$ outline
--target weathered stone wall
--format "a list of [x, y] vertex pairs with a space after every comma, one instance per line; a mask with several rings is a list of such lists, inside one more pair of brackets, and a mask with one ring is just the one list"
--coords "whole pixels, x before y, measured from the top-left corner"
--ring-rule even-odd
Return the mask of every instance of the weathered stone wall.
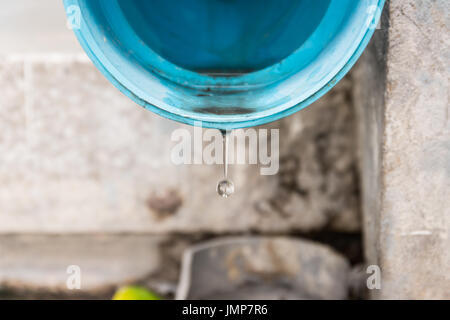
[[73, 233], [78, 232], [147, 232], [157, 234], [172, 232], [192, 233], [199, 232], [236, 232], [249, 230], [279, 232], [316, 230], [329, 225], [334, 230], [357, 231], [359, 227], [357, 193], [357, 182], [354, 152], [352, 107], [348, 98], [351, 86], [349, 80], [343, 82], [338, 88], [311, 108], [270, 126], [280, 129], [280, 175], [260, 176], [258, 166], [238, 165], [230, 167], [230, 173], [236, 185], [236, 193], [229, 201], [216, 196], [215, 186], [221, 176], [222, 166], [194, 165], [174, 165], [171, 160], [172, 143], [170, 137], [173, 130], [186, 126], [161, 118], [137, 106], [108, 83], [86, 58], [80, 57], [46, 57], [42, 58], [8, 59], [0, 66], [2, 85], [6, 93], [2, 102], [2, 124], [0, 187], [1, 232]]
[[359, 125], [361, 136], [360, 145], [362, 157], [363, 197], [365, 245], [368, 262], [381, 266], [382, 274], [382, 289], [373, 291], [373, 297], [386, 298], [420, 299], [429, 298], [450, 298], [450, 280], [448, 272], [450, 265], [450, 205], [450, 120], [449, 86], [450, 54], [450, 4], [447, 0], [427, 1], [406, 1], [392, 0], [386, 12], [389, 17], [361, 63], [356, 75], [355, 102], [360, 115]]
[[[0, 233], [0, 282], [65, 288], [65, 269], [58, 270], [65, 264], [85, 265], [85, 289], [97, 288], [100, 284], [109, 285], [158, 273], [166, 267], [167, 259], [163, 258], [141, 263], [146, 256], [160, 257], [167, 246], [160, 246], [160, 238], [183, 233], [188, 240], [180, 245], [184, 247], [202, 235], [217, 236], [242, 233], [275, 234], [308, 233], [326, 230], [336, 232], [359, 232], [358, 176], [355, 157], [354, 120], [351, 98], [351, 78], [345, 79], [329, 94], [312, 107], [266, 127], [280, 129], [280, 173], [273, 176], [261, 176], [259, 167], [254, 165], [232, 165], [229, 173], [236, 186], [236, 194], [228, 200], [217, 197], [215, 187], [222, 174], [222, 167], [217, 165], [174, 165], [171, 160], [171, 149], [176, 144], [169, 139], [176, 128], [191, 128], [159, 117], [133, 103], [110, 84], [83, 54], [46, 54], [41, 55], [6, 55], [0, 64], [0, 84], [3, 90], [0, 105]], [[97, 277], [109, 262], [108, 257], [117, 261], [120, 272], [105, 272], [101, 278]], [[95, 243], [96, 235], [104, 235], [111, 238], [110, 242]], [[124, 238], [124, 243], [117, 249], [108, 248], [121, 242], [121, 234], [136, 235]], [[58, 238], [58, 245], [43, 249], [44, 243]], [[103, 246], [107, 256], [103, 262], [98, 255]], [[83, 251], [84, 247], [92, 247], [92, 251]], [[65, 243], [71, 245], [65, 254]], [[149, 251], [142, 256], [145, 245]], [[174, 247], [181, 242], [174, 240]]]

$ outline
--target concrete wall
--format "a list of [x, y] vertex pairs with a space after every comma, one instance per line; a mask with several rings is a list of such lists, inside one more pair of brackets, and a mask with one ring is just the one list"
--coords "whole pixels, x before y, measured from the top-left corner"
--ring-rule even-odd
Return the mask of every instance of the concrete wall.
[[382, 290], [372, 292], [375, 298], [429, 299], [450, 298], [450, 278], [448, 272], [450, 265], [450, 158], [449, 81], [450, 59], [450, 5], [448, 1], [398, 1], [392, 0], [387, 10], [382, 30], [377, 36], [362, 61], [356, 74], [355, 100], [359, 116], [360, 145], [362, 157], [364, 225], [366, 256], [369, 262], [380, 266], [382, 271]]
[[1, 232], [39, 232], [43, 233], [82, 232], [148, 232], [158, 234], [170, 232], [234, 232], [251, 230], [276, 232], [316, 230], [328, 225], [339, 230], [355, 231], [359, 228], [355, 164], [351, 104], [346, 100], [350, 89], [349, 82], [345, 80], [336, 91], [307, 111], [270, 126], [281, 129], [280, 175], [261, 176], [258, 166], [238, 165], [230, 167], [231, 178], [235, 181], [237, 192], [229, 201], [219, 198], [215, 192], [216, 183], [222, 176], [222, 166], [194, 165], [175, 166], [171, 160], [171, 151], [175, 144], [170, 139], [171, 133], [178, 128], [193, 129], [159, 117], [137, 106], [108, 83], [84, 56], [59, 55], [35, 57], [6, 57], [0, 67], [0, 80], [5, 93], [1, 108], [3, 135], [0, 146], [2, 152], [0, 177], [2, 182], [0, 186]]

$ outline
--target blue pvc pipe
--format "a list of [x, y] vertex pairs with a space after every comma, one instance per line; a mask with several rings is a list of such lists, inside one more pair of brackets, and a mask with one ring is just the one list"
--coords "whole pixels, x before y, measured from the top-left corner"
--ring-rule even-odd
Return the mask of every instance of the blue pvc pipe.
[[231, 129], [258, 125], [279, 119], [306, 107], [328, 91], [345, 75], [361, 54], [369, 41], [379, 20], [385, 0], [157, 0], [63, 0], [66, 8], [77, 6], [82, 14], [80, 28], [75, 31], [81, 44], [94, 63], [113, 84], [137, 103], [164, 117], [189, 124], [201, 121], [203, 126], [224, 129]]

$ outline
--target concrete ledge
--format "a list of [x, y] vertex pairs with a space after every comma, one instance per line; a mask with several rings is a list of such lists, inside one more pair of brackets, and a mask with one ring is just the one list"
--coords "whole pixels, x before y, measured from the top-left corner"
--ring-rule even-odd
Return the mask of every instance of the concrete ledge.
[[[0, 83], [3, 94], [0, 111], [0, 233], [106, 233], [129, 232], [159, 234], [170, 232], [194, 233], [199, 232], [244, 232], [250, 230], [265, 232], [308, 231], [326, 228], [353, 232], [358, 231], [360, 226], [352, 107], [348, 98], [351, 86], [351, 78], [345, 80], [332, 92], [305, 111], [271, 125], [280, 129], [280, 174], [275, 176], [261, 176], [257, 166], [242, 165], [232, 166], [230, 172], [238, 190], [230, 202], [216, 196], [215, 186], [222, 174], [221, 166], [176, 165], [171, 162], [170, 154], [174, 144], [170, 140], [171, 133], [178, 128], [193, 129], [158, 117], [135, 105], [105, 80], [84, 55], [13, 55], [5, 58], [0, 65]], [[161, 207], [161, 203], [177, 204], [167, 209]]]
[[363, 186], [364, 227], [366, 238], [366, 252], [369, 262], [380, 266], [382, 271], [382, 289], [373, 291], [373, 297], [391, 299], [450, 299], [450, 277], [448, 271], [450, 267], [450, 140], [450, 121], [449, 80], [448, 73], [450, 69], [450, 29], [448, 18], [450, 4], [447, 0], [425, 1], [410, 1], [391, 1], [387, 8], [390, 23], [383, 25], [384, 30], [378, 33], [379, 43], [387, 43], [387, 48], [375, 41], [365, 56], [358, 73], [355, 100], [360, 116]]
[[1, 235], [0, 240], [0, 286], [34, 289], [45, 288], [49, 290], [58, 290], [62, 292], [80, 292], [76, 290], [69, 290], [67, 283], [74, 271], [68, 270], [69, 266], [80, 267], [80, 276], [81, 292], [100, 290], [123, 283], [132, 282], [151, 276], [163, 268], [161, 248], [164, 242], [164, 238], [141, 235], [66, 235], [62, 236], [22, 235]]

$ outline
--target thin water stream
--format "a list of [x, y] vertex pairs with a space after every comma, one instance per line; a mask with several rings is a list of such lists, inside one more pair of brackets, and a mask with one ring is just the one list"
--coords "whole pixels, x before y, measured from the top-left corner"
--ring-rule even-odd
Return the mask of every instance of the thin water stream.
[[219, 181], [217, 187], [217, 193], [221, 196], [225, 198], [229, 197], [234, 193], [235, 189], [234, 185], [232, 181], [228, 179], [228, 161], [229, 137], [231, 133], [231, 131], [221, 130], [221, 131], [223, 138], [223, 169], [224, 169], [223, 173], [224, 175], [223, 180]]

